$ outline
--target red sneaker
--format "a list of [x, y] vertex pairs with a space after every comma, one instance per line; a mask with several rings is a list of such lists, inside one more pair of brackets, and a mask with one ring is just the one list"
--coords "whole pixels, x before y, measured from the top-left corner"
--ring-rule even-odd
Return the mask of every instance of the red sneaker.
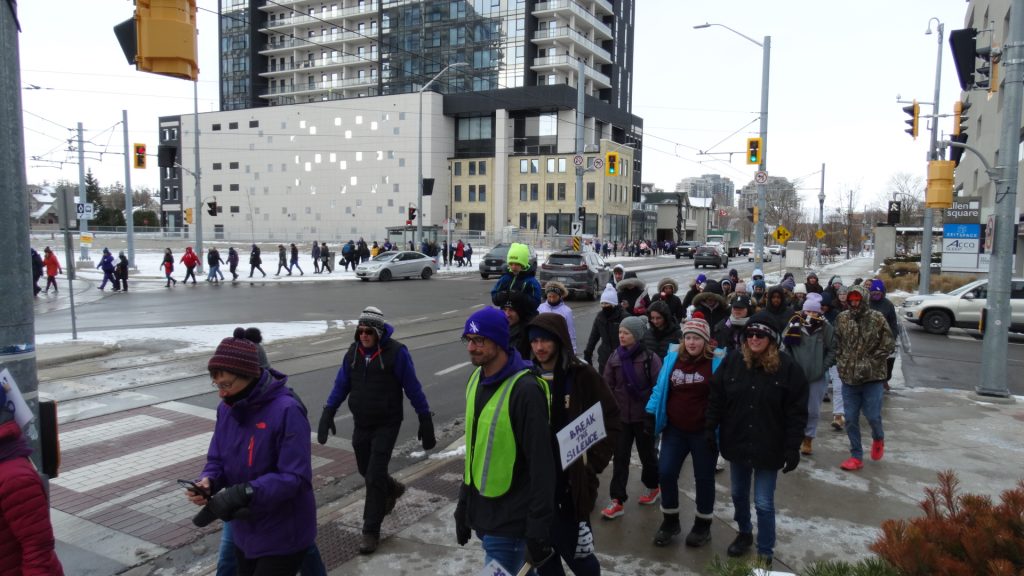
[[863, 462], [859, 459], [852, 457], [850, 457], [840, 465], [841, 469], [848, 471], [854, 471], [859, 470], [863, 468]]
[[646, 490], [643, 495], [638, 498], [638, 503], [642, 505], [650, 505], [654, 504], [658, 501], [660, 494], [660, 488], [653, 488], [655, 489]]
[[616, 499], [612, 499], [608, 505], [602, 510], [602, 516], [607, 520], [618, 518], [624, 514], [624, 508], [621, 502]]
[[884, 440], [873, 440], [872, 444], [871, 453], [871, 459], [877, 461], [882, 459], [884, 454]]

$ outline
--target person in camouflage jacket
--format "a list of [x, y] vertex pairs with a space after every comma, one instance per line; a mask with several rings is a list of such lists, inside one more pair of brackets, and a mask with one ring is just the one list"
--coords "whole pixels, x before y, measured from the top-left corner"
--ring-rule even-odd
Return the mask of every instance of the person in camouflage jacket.
[[863, 467], [863, 455], [859, 420], [862, 410], [871, 428], [872, 438], [871, 458], [879, 461], [884, 453], [884, 437], [881, 415], [881, 404], [887, 372], [886, 360], [895, 348], [894, 338], [883, 315], [869, 308], [867, 290], [860, 285], [851, 288], [847, 297], [848, 309], [837, 316], [836, 335], [838, 343], [838, 371], [843, 383], [843, 395], [847, 433], [849, 438], [851, 457], [842, 463], [841, 468], [850, 471], [858, 470]]

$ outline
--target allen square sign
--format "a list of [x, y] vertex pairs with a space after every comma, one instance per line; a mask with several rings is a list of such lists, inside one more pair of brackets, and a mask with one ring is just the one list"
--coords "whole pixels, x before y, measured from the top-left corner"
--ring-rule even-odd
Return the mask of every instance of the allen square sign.
[[944, 211], [944, 219], [942, 243], [942, 270], [953, 272], [988, 273], [991, 254], [985, 248], [985, 237], [987, 225], [982, 225], [981, 214], [982, 201], [980, 197], [962, 197], [953, 199], [952, 207]]

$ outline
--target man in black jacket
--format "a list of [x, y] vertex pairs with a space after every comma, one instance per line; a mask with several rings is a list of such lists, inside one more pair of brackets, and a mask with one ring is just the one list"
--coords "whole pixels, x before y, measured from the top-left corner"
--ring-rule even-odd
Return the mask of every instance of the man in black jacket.
[[588, 364], [592, 364], [595, 347], [598, 354], [598, 371], [603, 375], [605, 365], [612, 352], [618, 347], [618, 331], [620, 322], [631, 315], [619, 304], [618, 295], [614, 287], [607, 285], [600, 299], [601, 309], [595, 317], [588, 341], [584, 351], [584, 359]]
[[710, 399], [706, 419], [706, 435], [709, 443], [714, 443], [716, 428], [722, 456], [730, 463], [732, 496], [739, 533], [727, 550], [729, 556], [738, 557], [747, 553], [754, 542], [750, 510], [751, 479], [753, 478], [754, 500], [758, 523], [757, 550], [760, 563], [770, 568], [775, 544], [775, 514], [774, 495], [778, 469], [786, 473], [795, 469], [801, 460], [799, 451], [807, 419], [808, 384], [802, 370], [788, 354], [779, 352], [780, 330], [770, 313], [758, 312], [747, 322], [742, 348], [728, 355], [712, 378]]
[[378, 546], [383, 518], [393, 510], [397, 500], [405, 492], [405, 486], [389, 475], [388, 467], [403, 419], [403, 391], [419, 416], [418, 436], [425, 451], [436, 445], [432, 416], [408, 350], [403, 344], [392, 338], [394, 328], [385, 322], [383, 312], [371, 306], [364, 309], [359, 318], [354, 342], [346, 353], [319, 421], [317, 439], [320, 444], [327, 443], [328, 433], [337, 434], [334, 418], [339, 407], [347, 398], [353, 417], [352, 447], [356, 457], [358, 471], [364, 477], [366, 492], [363, 517], [362, 541], [359, 550], [363, 554], [373, 553]]
[[[557, 446], [556, 434], [596, 404], [600, 404], [606, 434], [605, 438], [589, 447], [586, 452], [562, 470], [560, 455], [555, 454], [555, 518], [551, 528], [551, 541], [555, 550], [574, 574], [600, 574], [600, 567], [594, 552], [594, 540], [590, 520], [597, 498], [599, 483], [598, 476], [611, 461], [618, 436], [622, 429], [617, 403], [610, 390], [596, 370], [574, 356], [566, 320], [558, 313], [541, 313], [532, 320], [528, 330], [535, 369], [547, 380], [552, 398], [550, 421], [552, 445]], [[559, 560], [554, 559], [537, 569], [541, 576], [565, 575]]]

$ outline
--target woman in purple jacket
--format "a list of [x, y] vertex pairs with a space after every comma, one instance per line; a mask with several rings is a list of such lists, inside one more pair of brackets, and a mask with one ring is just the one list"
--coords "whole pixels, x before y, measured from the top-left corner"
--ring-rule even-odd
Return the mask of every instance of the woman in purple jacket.
[[272, 369], [261, 369], [256, 345], [245, 339], [225, 338], [207, 365], [212, 381], [222, 399], [204, 470], [197, 482], [198, 490], [188, 490], [188, 497], [195, 504], [205, 506], [192, 522], [200, 526], [208, 525], [215, 518], [231, 522], [239, 574], [296, 574], [316, 535], [316, 508], [312, 484], [310, 426], [304, 408], [286, 385], [287, 377]]

